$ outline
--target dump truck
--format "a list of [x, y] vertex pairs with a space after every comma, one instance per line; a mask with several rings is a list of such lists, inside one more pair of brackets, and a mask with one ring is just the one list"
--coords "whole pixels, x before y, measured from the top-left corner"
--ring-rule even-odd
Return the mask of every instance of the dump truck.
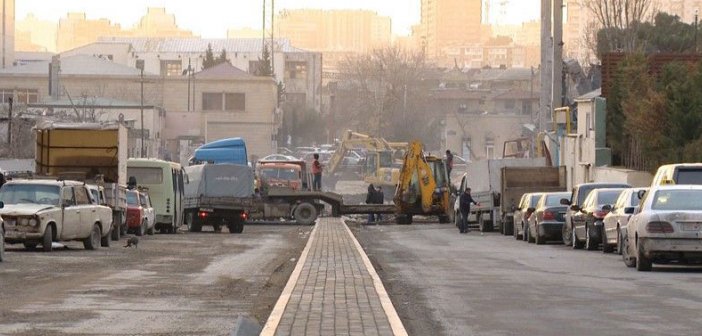
[[[461, 184], [458, 191], [459, 195], [467, 188], [471, 188], [473, 198], [480, 204], [471, 208], [470, 220], [478, 223], [479, 231], [486, 232], [499, 228], [501, 233], [511, 236], [513, 228], [513, 214], [522, 195], [531, 192], [547, 192], [566, 191], [567, 187], [566, 171], [565, 167], [553, 167], [547, 166], [547, 159], [543, 158], [516, 158], [489, 160], [482, 160], [468, 164], [466, 173], [462, 177]], [[460, 220], [457, 202], [454, 206], [454, 213], [456, 220]]]
[[212, 226], [215, 232], [220, 232], [223, 226], [227, 227], [230, 233], [242, 233], [249, 213], [254, 207], [253, 187], [254, 183], [253, 173], [247, 165], [227, 164], [205, 164], [190, 166], [185, 168], [188, 177], [185, 186], [185, 196], [183, 204], [185, 222], [187, 222], [190, 232], [200, 232], [203, 226]]
[[120, 123], [75, 123], [41, 122], [35, 127], [36, 139], [35, 166], [35, 174], [39, 176], [51, 176], [66, 179], [77, 180], [99, 185], [104, 188], [107, 206], [112, 209], [113, 217], [113, 229], [111, 235], [112, 240], [119, 240], [121, 235], [126, 232], [126, 208], [128, 133], [126, 127]]

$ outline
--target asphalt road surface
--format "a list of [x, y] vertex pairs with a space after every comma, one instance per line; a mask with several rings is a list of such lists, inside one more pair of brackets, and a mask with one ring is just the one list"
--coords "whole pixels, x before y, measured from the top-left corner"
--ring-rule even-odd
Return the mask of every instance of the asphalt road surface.
[[475, 231], [462, 236], [452, 224], [416, 224], [408, 226], [387, 225], [354, 227], [354, 231], [379, 273], [410, 335], [700, 335], [702, 331], [702, 268], [655, 267], [651, 273], [638, 272], [625, 266], [618, 255], [605, 255], [600, 251], [575, 250], [560, 244], [537, 246], [494, 233], [481, 234]]
[[112, 243], [112, 247], [89, 251], [84, 250], [81, 243], [73, 242], [66, 244], [69, 248], [48, 253], [25, 251], [22, 245], [7, 245], [6, 262], [0, 263], [0, 335], [230, 335], [238, 316], [243, 315], [264, 324], [288, 279], [313, 227], [293, 225], [248, 225], [242, 234], [217, 233], [210, 232], [147, 236], [141, 237], [138, 248], [123, 248], [126, 239]]

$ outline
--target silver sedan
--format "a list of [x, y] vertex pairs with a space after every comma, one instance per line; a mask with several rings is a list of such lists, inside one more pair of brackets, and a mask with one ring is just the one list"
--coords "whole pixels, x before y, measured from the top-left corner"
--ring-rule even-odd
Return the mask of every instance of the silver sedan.
[[702, 201], [702, 186], [690, 185], [673, 185], [653, 188], [647, 193], [626, 227], [622, 229], [623, 235], [622, 256], [625, 264], [640, 271], [651, 271], [653, 263], [666, 264], [702, 264]]

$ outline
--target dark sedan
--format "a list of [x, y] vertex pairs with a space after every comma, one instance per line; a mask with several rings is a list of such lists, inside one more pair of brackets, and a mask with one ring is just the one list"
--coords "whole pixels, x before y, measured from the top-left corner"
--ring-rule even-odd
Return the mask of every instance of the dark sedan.
[[599, 247], [602, 240], [602, 230], [604, 218], [609, 212], [619, 196], [625, 189], [621, 188], [609, 188], [607, 189], [595, 189], [591, 191], [581, 206], [571, 219], [575, 234], [575, 239], [573, 243], [574, 248], [580, 248], [584, 247], [588, 250], [593, 250]]
[[533, 214], [528, 218], [528, 226], [526, 231], [527, 239], [530, 243], [534, 242], [539, 245], [543, 244], [548, 240], [555, 240], [562, 241], [562, 228], [565, 221], [565, 214], [567, 210], [567, 206], [561, 204], [560, 200], [570, 196], [570, 192], [556, 192], [552, 193], [546, 193], [542, 195], [537, 204], [532, 210]]

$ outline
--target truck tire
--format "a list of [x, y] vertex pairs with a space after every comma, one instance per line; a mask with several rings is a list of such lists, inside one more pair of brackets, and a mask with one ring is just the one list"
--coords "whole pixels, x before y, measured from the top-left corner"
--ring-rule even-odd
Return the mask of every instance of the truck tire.
[[112, 229], [110, 236], [113, 241], [119, 241], [121, 234], [121, 218], [120, 214], [113, 214], [113, 218]]
[[230, 233], [235, 234], [235, 233], [238, 234], [242, 233], [244, 228], [244, 222], [240, 220], [236, 220], [236, 221], [228, 223], [228, 229]]
[[[106, 235], [101, 237], [101, 241], [100, 243], [101, 247], [110, 247], [111, 237], [111, 232]], [[114, 231], [114, 228], [112, 228], [112, 231]]]
[[83, 244], [85, 249], [88, 250], [93, 250], [97, 249], [100, 245], [101, 238], [101, 234], [100, 227], [96, 224], [94, 224], [91, 232], [89, 236], [83, 240]]
[[412, 215], [398, 214], [400, 215], [396, 215], [395, 220], [397, 225], [398, 224], [403, 225], [407, 225], [412, 224]]
[[53, 250], [52, 249], [53, 227], [51, 225], [47, 225], [43, 236], [42, 243], [42, 250], [45, 252], [50, 252]]
[[294, 209], [293, 215], [298, 224], [305, 225], [310, 225], [314, 224], [317, 218], [318, 214], [317, 210], [315, 206], [309, 203], [301, 203]]

